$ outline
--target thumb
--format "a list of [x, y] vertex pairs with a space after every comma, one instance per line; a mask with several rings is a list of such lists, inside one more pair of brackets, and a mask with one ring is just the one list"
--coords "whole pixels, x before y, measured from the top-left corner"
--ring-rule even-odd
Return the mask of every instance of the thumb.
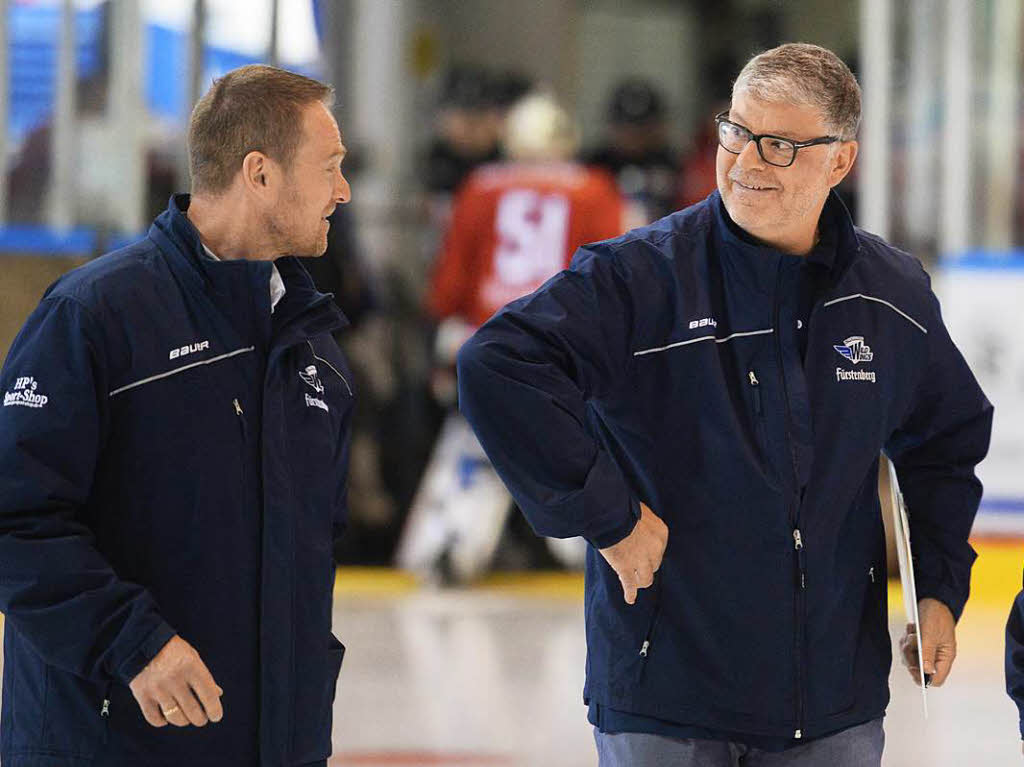
[[622, 584], [625, 602], [631, 606], [635, 603], [637, 596], [637, 585], [634, 578], [624, 576], [620, 573], [619, 577], [621, 585]]

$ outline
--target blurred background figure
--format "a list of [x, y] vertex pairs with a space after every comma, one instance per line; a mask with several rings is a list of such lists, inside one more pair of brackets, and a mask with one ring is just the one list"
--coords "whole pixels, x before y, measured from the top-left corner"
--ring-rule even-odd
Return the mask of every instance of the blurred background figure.
[[[427, 300], [431, 316], [438, 323], [431, 388], [438, 403], [450, 409], [411, 510], [398, 555], [398, 564], [429, 578], [465, 582], [477, 577], [488, 568], [513, 503], [463, 418], [456, 410], [455, 355], [474, 330], [508, 302], [531, 292], [565, 267], [579, 245], [612, 237], [622, 232], [623, 202], [609, 174], [571, 161], [578, 148], [578, 132], [569, 114], [549, 95], [539, 93], [526, 96], [508, 112], [502, 143], [508, 160], [484, 166], [472, 173], [459, 190]], [[575, 567], [582, 564], [585, 543], [551, 544], [560, 560]]]
[[[435, 116], [436, 133], [426, 152], [424, 160], [424, 181], [428, 194], [445, 208], [458, 187], [478, 165], [499, 160], [500, 126], [495, 119], [494, 84], [489, 74], [480, 67], [461, 65], [450, 69], [444, 79]], [[439, 219], [442, 224], [447, 223], [443, 210]]]
[[621, 192], [628, 201], [626, 229], [644, 225], [673, 212], [676, 200], [675, 189], [679, 166], [677, 154], [668, 141], [669, 132], [664, 97], [654, 85], [642, 79], [628, 79], [616, 86], [610, 96], [607, 107], [607, 132], [602, 142], [583, 153], [582, 160], [585, 164], [606, 170], [614, 177]]

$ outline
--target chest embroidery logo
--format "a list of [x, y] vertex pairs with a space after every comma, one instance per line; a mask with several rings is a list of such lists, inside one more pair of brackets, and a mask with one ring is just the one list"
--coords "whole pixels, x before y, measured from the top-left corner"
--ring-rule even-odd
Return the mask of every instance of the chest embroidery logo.
[[[299, 372], [299, 377], [318, 394], [323, 394], [324, 390], [324, 386], [319, 378], [317, 368], [313, 365], [309, 365], [304, 370]], [[307, 391], [304, 395], [307, 407], [317, 407], [329, 413], [329, 408], [325, 401], [321, 398], [310, 396]]]
[[[843, 341], [843, 343], [833, 347], [840, 355], [855, 365], [861, 362], [869, 362], [873, 360], [873, 354], [869, 346], [864, 343], [863, 336], [851, 336]], [[836, 367], [836, 381], [864, 381], [872, 383], [876, 383], [876, 373], [872, 370], [847, 370]]]
[[5, 392], [3, 406], [22, 406], [34, 408], [43, 408], [49, 400], [47, 396], [37, 392], [38, 384], [33, 377], [27, 376], [17, 378], [11, 391]]
[[862, 362], [870, 362], [873, 358], [873, 354], [870, 347], [865, 344], [862, 336], [853, 336], [844, 340], [842, 345], [834, 345], [834, 349], [842, 356], [854, 364]]

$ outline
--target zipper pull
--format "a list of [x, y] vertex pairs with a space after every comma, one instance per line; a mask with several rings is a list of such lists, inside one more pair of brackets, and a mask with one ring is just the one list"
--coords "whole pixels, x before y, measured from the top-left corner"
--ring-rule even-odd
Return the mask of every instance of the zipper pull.
[[105, 717], [109, 717], [110, 713], [109, 711], [110, 707], [110, 699], [104, 699], [102, 705], [101, 712], [101, 716]]
[[794, 734], [794, 738], [797, 739], [801, 739], [802, 737], [802, 730], [798, 729], [797, 729]]
[[874, 567], [869, 568], [869, 576], [871, 580], [872, 583], [875, 583], [875, 580]]
[[793, 530], [793, 536], [795, 544], [795, 549], [799, 551], [803, 548], [803, 544], [802, 539], [801, 532], [798, 528]]
[[649, 640], [644, 640], [639, 655], [642, 657], [647, 657], [649, 648], [650, 642]]
[[754, 372], [755, 371], [749, 371], [748, 374], [751, 385], [755, 386], [759, 385], [759, 382]]
[[243, 410], [237, 398], [233, 399], [233, 404], [235, 409], [236, 415], [243, 416]]

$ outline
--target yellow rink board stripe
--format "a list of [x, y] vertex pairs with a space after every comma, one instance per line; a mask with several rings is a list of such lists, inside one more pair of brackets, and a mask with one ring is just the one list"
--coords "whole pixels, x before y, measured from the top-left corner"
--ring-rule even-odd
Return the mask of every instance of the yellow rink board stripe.
[[[1021, 588], [1021, 577], [1024, 564], [1024, 541], [996, 541], [980, 540], [973, 542], [979, 556], [972, 573], [971, 597], [967, 609], [982, 607], [1007, 611], [1015, 596]], [[491, 574], [472, 586], [472, 590], [549, 599], [582, 599], [584, 591], [582, 575], [578, 573], [541, 571]], [[390, 568], [341, 567], [337, 570], [334, 588], [335, 596], [400, 596], [415, 592], [420, 586], [412, 574]], [[899, 610], [903, 606], [898, 579], [890, 582], [890, 609]], [[0, 627], [4, 616], [0, 614]]]
[[[971, 541], [979, 555], [973, 569], [969, 608], [982, 606], [1007, 611], [1015, 596], [1021, 588], [1021, 576], [1024, 565], [1024, 540], [981, 540]], [[582, 573], [535, 571], [492, 573], [471, 586], [472, 590], [548, 599], [582, 599], [584, 590]], [[335, 582], [335, 596], [399, 596], [416, 591], [419, 584], [412, 574], [387, 568], [339, 567]], [[902, 600], [899, 579], [890, 581], [890, 610], [902, 610]]]

